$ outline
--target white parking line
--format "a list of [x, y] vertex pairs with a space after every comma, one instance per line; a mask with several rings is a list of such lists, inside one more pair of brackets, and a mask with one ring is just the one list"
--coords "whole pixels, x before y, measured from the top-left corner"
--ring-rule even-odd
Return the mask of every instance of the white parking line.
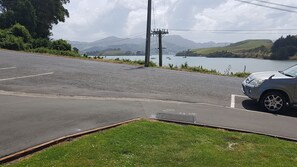
[[53, 72], [49, 72], [51, 73], [47, 73], [32, 75], [24, 76], [11, 78], [1, 79], [0, 78], [0, 82], [3, 81], [14, 80], [19, 79], [30, 78], [42, 76], [51, 75], [55, 73]]
[[231, 95], [231, 101], [230, 108], [235, 108], [235, 104], [236, 98], [237, 97], [247, 98], [247, 96], [240, 95], [232, 94]]
[[231, 97], [231, 103], [230, 107], [233, 108], [235, 108], [235, 95], [232, 94]]
[[16, 69], [16, 67], [7, 67], [5, 68], [0, 68], [0, 70], [5, 70], [12, 69]]

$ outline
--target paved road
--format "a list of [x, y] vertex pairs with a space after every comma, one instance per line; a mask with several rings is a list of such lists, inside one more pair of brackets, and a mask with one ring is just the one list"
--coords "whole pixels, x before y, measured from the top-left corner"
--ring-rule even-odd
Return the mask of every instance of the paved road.
[[[44, 56], [6, 51], [0, 51], [0, 153], [1, 157], [37, 144], [57, 138], [62, 136], [135, 118], [148, 118], [155, 117], [161, 119], [172, 119], [178, 121], [184, 121], [195, 124], [229, 128], [269, 134], [288, 138], [297, 139], [297, 132], [295, 128], [297, 124], [297, 114], [293, 110], [283, 115], [275, 115], [259, 111], [256, 104], [241, 95], [240, 84], [243, 79], [166, 70], [96, 62], [49, 56]], [[229, 108], [231, 94], [236, 94], [235, 109]], [[245, 110], [244, 108], [250, 109], [251, 111]]]
[[170, 100], [193, 102], [202, 102], [226, 106], [230, 106], [230, 100], [231, 94], [241, 94], [241, 83], [243, 79], [184, 72], [165, 70], [153, 68], [146, 68], [124, 65], [97, 62], [57, 57], [41, 56], [30, 54], [21, 54], [17, 52], [0, 51], [0, 68], [9, 67], [16, 67], [15, 69], [1, 70], [0, 78], [5, 78], [25, 76], [37, 74], [44, 74], [53, 72], [54, 74], [42, 77], [35, 77], [24, 79], [19, 79], [0, 82], [0, 90], [5, 90], [19, 92], [67, 95], [77, 95], [103, 97], [133, 97], [137, 98], [142, 97], [155, 99]]

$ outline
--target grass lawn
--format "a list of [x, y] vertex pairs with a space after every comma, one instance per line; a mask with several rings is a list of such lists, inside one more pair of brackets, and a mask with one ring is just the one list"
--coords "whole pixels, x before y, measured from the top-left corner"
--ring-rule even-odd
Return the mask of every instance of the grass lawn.
[[57, 166], [62, 167], [71, 166], [158, 166], [162, 167], [167, 166], [207, 166], [211, 167], [218, 166], [283, 166], [287, 167], [292, 166], [297, 166], [297, 143], [259, 135], [231, 132], [223, 130], [205, 128], [201, 127], [180, 125], [142, 120], [125, 125], [119, 127], [83, 137], [70, 142], [63, 143], [35, 154], [32, 156], [11, 164], [7, 164], [7, 166], [26, 166], [30, 167]]

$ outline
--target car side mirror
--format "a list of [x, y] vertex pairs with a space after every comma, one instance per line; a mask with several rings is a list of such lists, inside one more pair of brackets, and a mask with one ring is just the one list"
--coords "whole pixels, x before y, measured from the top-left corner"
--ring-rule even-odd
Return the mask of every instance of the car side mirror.
[[274, 74], [270, 76], [269, 79], [270, 80], [271, 79], [276, 75]]

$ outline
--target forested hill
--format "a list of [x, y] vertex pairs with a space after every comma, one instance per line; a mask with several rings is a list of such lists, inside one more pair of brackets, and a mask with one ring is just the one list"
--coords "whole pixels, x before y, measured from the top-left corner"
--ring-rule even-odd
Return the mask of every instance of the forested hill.
[[282, 37], [275, 41], [273, 47], [272, 45], [271, 53], [272, 51], [271, 58], [271, 59], [278, 60], [285, 60], [292, 59], [296, 60], [297, 58], [297, 37], [295, 36], [288, 35], [286, 38]]
[[270, 57], [270, 51], [273, 44], [274, 43], [270, 40], [247, 40], [235, 43], [234, 43], [224, 47], [205, 48], [190, 50], [178, 53], [177, 56], [196, 56], [217, 57], [233, 57], [237, 58], [241, 57], [246, 58], [244, 57], [257, 58], [265, 58]]
[[219, 47], [189, 50], [177, 53], [177, 56], [194, 56], [217, 57], [221, 57], [244, 58], [260, 58], [276, 60], [297, 60], [297, 36], [289, 35], [286, 37], [282, 37], [275, 41], [274, 43], [270, 40], [247, 40], [232, 44], [225, 47]]

